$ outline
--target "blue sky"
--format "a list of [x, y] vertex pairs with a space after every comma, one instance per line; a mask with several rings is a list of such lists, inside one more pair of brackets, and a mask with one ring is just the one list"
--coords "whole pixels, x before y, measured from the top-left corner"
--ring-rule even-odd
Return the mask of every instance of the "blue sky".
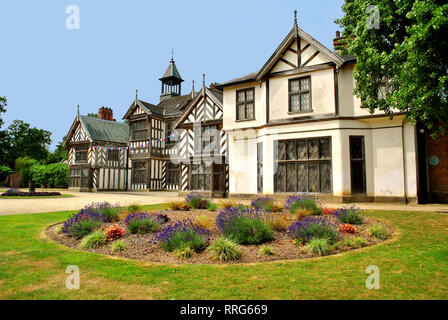
[[[207, 84], [225, 81], [258, 70], [263, 65], [290, 30], [293, 23], [293, 11], [297, 9], [299, 26], [332, 50], [332, 40], [338, 27], [333, 21], [342, 16], [341, 8], [343, 0], [292, 1], [253, 0], [216, 2], [199, 0], [144, 1], [132, 0], [125, 1], [81, 0], [36, 1], [10, 0], [0, 2], [0, 95], [8, 98], [7, 114], [1, 115], [6, 122], [3, 129], [16, 119], [24, 120], [32, 125], [52, 132], [52, 149], [68, 131], [76, 114], [76, 105], [80, 105], [81, 114], [98, 111], [99, 106], [112, 107], [116, 119], [120, 121], [135, 97], [135, 90], [139, 89], [139, 99], [157, 104], [160, 94], [160, 84], [158, 80], [168, 65], [173, 47], [176, 64], [184, 80], [183, 93], [190, 92], [193, 79], [199, 88], [205, 72]], [[78, 5], [80, 12], [80, 30], [70, 30], [66, 28], [66, 9], [68, 5]]]

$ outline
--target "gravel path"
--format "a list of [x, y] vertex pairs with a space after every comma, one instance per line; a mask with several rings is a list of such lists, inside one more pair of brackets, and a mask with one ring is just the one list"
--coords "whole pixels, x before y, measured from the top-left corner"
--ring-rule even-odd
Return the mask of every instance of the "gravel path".
[[[74, 197], [61, 198], [21, 199], [0, 199], [0, 216], [5, 215], [35, 213], [77, 210], [82, 208], [89, 203], [94, 202], [101, 202], [106, 201], [114, 204], [118, 203], [123, 206], [133, 204], [145, 205], [162, 203], [171, 201], [180, 200], [177, 192], [99, 192], [95, 193], [81, 192], [75, 192], [64, 190], [50, 190], [60, 192], [64, 194], [70, 194]], [[42, 191], [40, 189], [36, 191]]]

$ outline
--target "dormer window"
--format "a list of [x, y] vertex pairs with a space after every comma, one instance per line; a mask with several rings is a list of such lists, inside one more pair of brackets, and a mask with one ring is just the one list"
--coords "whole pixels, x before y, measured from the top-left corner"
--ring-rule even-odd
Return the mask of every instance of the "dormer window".
[[255, 110], [254, 87], [249, 89], [239, 90], [236, 93], [236, 120], [255, 120]]
[[131, 124], [132, 139], [133, 141], [138, 140], [144, 140], [148, 138], [148, 134], [147, 123], [146, 121], [139, 121]]
[[312, 110], [311, 97], [311, 76], [306, 76], [308, 77], [303, 77], [289, 80], [289, 112], [297, 112], [310, 111]]

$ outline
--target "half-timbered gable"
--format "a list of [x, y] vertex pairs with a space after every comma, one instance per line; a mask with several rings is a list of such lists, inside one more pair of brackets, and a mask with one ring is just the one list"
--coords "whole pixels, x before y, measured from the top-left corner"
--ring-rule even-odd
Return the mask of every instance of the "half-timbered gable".
[[213, 195], [223, 196], [226, 193], [228, 185], [228, 166], [226, 165], [227, 147], [227, 136], [222, 129], [222, 119], [223, 115], [222, 100], [222, 92], [213, 88], [207, 88], [204, 81], [202, 89], [199, 93], [192, 98], [189, 104], [184, 107], [185, 111], [175, 124], [173, 128], [177, 130], [178, 141], [177, 146], [177, 160], [180, 164], [180, 191], [183, 192], [193, 190]]
[[[125, 190], [127, 182], [127, 174], [126, 170], [127, 164], [127, 148], [129, 132], [128, 125], [114, 122], [115, 121], [83, 116], [78, 114], [68, 134], [66, 141], [66, 145], [69, 151], [70, 183], [71, 188], [89, 191], [104, 190]], [[105, 108], [100, 109], [100, 116]]]

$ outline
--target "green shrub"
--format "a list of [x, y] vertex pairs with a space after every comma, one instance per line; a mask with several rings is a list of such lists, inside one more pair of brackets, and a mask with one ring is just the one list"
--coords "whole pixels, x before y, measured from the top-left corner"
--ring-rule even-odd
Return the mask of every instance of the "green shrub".
[[187, 246], [188, 247], [180, 248], [182, 249], [177, 249], [174, 251], [177, 256], [182, 259], [189, 259], [195, 255], [196, 253], [194, 250]]
[[112, 243], [111, 246], [113, 252], [121, 252], [126, 250], [127, 249], [127, 245], [125, 244], [123, 240], [117, 240]]
[[263, 211], [257, 211], [254, 207], [250, 206], [251, 207], [243, 207], [225, 208], [221, 210], [216, 219], [216, 224], [218, 228], [226, 238], [230, 239], [240, 244], [246, 245], [259, 244], [274, 239], [274, 235], [273, 228], [270, 223], [270, 214]]
[[100, 230], [88, 235], [84, 238], [82, 240], [80, 244], [80, 247], [84, 249], [95, 249], [107, 243], [107, 234]]
[[307, 210], [313, 213], [311, 214], [314, 215], [321, 215], [322, 213], [321, 209], [318, 206], [312, 199], [303, 199], [303, 200], [295, 202], [290, 206], [289, 212], [293, 214], [297, 214], [299, 210]]
[[116, 207], [104, 207], [106, 208], [102, 208], [100, 212], [101, 212], [107, 221], [109, 221], [114, 222], [119, 220], [119, 216], [120, 208]]
[[247, 245], [259, 244], [264, 242], [271, 241], [274, 237], [273, 229], [269, 223], [256, 219], [251, 219], [246, 217], [242, 217], [238, 219], [235, 219], [233, 226], [236, 231], [226, 236], [240, 244]]
[[379, 224], [374, 224], [376, 225], [371, 226], [368, 230], [370, 236], [381, 240], [385, 240], [388, 238], [388, 234], [387, 230], [384, 226]]
[[158, 220], [146, 218], [142, 218], [140, 219], [130, 219], [127, 225], [128, 226], [128, 230], [130, 234], [141, 234], [152, 233], [156, 232], [160, 229], [161, 225]]
[[259, 250], [261, 254], [266, 255], [270, 255], [268, 256], [274, 255], [273, 249], [269, 246], [264, 245], [259, 249], [261, 250]]
[[140, 205], [136, 204], [132, 204], [126, 207], [126, 208], [128, 212], [133, 213], [139, 212], [143, 211], [143, 207]]
[[210, 203], [206, 200], [198, 198], [194, 198], [190, 203], [191, 207], [195, 209], [207, 209], [208, 207], [208, 203]]
[[324, 238], [313, 238], [308, 242], [307, 247], [307, 249], [311, 252], [320, 255], [320, 256], [327, 255], [331, 252], [331, 246], [328, 240]]
[[218, 238], [211, 243], [207, 250], [211, 258], [215, 260], [222, 261], [232, 261], [240, 259], [242, 255], [236, 243], [230, 240], [223, 238]]
[[191, 249], [196, 252], [205, 249], [207, 242], [203, 237], [191, 230], [187, 230], [178, 232], [171, 237], [170, 241], [164, 242], [161, 243], [161, 247], [167, 251], [170, 252], [177, 250], [181, 250], [187, 248], [187, 247]]
[[207, 205], [207, 210], [210, 211], [217, 211], [218, 207], [218, 205], [209, 201]]
[[72, 225], [70, 229], [69, 234], [76, 237], [82, 237], [88, 235], [97, 229], [101, 227], [102, 223], [98, 220], [88, 219], [84, 219], [78, 221]]
[[36, 185], [39, 187], [52, 188], [68, 188], [69, 174], [68, 164], [64, 163], [52, 163], [54, 164], [45, 165], [35, 164], [29, 169], [30, 177], [31, 179], [36, 181]]
[[363, 220], [363, 216], [364, 214], [360, 209], [355, 207], [356, 206], [350, 206], [352, 207], [343, 208], [339, 209], [334, 212], [334, 215], [338, 218], [341, 223], [353, 224], [357, 225], [362, 224]]
[[356, 238], [348, 238], [344, 240], [344, 245], [348, 246], [349, 247], [360, 248], [366, 246], [367, 243], [366, 242], [363, 238], [359, 237], [354, 237]]
[[0, 184], [4, 183], [8, 175], [12, 170], [12, 169], [6, 166], [0, 166]]
[[28, 185], [28, 181], [33, 179], [31, 172], [31, 167], [32, 167], [36, 165], [40, 165], [39, 161], [38, 161], [27, 156], [23, 157], [21, 157], [17, 159], [16, 158], [15, 164], [16, 170], [20, 171], [21, 175], [22, 186], [24, 187]]

